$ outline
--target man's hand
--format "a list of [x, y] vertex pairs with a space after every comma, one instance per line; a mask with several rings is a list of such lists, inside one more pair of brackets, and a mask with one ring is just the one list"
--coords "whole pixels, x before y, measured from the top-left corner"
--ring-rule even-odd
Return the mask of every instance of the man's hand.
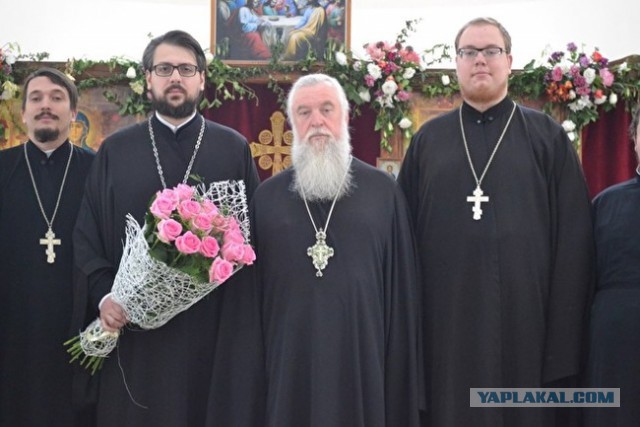
[[101, 304], [100, 313], [101, 324], [104, 329], [109, 332], [115, 332], [122, 328], [128, 321], [125, 313], [121, 306], [112, 300], [111, 296], [107, 296]]

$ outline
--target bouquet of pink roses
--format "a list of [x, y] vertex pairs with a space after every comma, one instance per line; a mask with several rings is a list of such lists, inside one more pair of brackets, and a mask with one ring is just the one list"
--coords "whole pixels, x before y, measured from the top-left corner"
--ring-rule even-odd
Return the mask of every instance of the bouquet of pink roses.
[[[113, 299], [123, 307], [130, 322], [144, 329], [155, 329], [165, 324], [177, 314], [186, 310], [226, 280], [245, 265], [251, 265], [256, 258], [249, 241], [246, 195], [243, 182], [222, 181], [211, 184], [208, 190], [202, 186], [197, 188], [182, 184], [172, 189], [165, 189], [157, 193], [145, 218], [145, 226], [141, 227], [130, 214], [127, 219], [127, 237], [123, 255], [111, 292]], [[81, 364], [94, 372], [100, 367], [105, 358], [115, 347], [119, 334], [104, 331], [98, 318], [86, 330], [66, 343], [73, 360], [80, 359]]]

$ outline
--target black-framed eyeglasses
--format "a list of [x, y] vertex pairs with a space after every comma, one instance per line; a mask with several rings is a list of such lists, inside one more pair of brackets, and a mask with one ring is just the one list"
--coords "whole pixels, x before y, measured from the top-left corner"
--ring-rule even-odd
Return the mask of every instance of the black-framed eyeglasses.
[[482, 49], [472, 48], [462, 48], [458, 49], [457, 53], [461, 58], [466, 59], [475, 59], [481, 52], [485, 58], [489, 59], [497, 57], [504, 53], [505, 49], [498, 47], [487, 47]]
[[153, 66], [152, 69], [156, 74], [157, 76], [164, 77], [168, 77], [172, 75], [175, 69], [177, 69], [180, 76], [187, 77], [193, 77], [197, 72], [199, 68], [195, 65], [189, 64], [184, 64], [174, 65], [166, 63], [162, 63]]

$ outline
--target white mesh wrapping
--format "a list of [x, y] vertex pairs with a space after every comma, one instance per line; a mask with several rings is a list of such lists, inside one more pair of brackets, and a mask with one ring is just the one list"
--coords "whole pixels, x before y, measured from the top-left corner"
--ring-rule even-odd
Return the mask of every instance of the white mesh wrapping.
[[[145, 238], [144, 230], [130, 214], [127, 216], [126, 233], [126, 242], [118, 271], [111, 291], [113, 300], [122, 306], [130, 322], [144, 329], [158, 329], [178, 314], [186, 310], [205, 296], [220, 284], [215, 282], [207, 283], [198, 282], [185, 273], [170, 267], [149, 255], [149, 246]], [[198, 192], [201, 196], [214, 202], [225, 215], [235, 217], [248, 244], [249, 240], [249, 223], [244, 181], [222, 181], [212, 183], [207, 190], [202, 186], [198, 187]], [[117, 334], [110, 334], [103, 330], [98, 319], [81, 333], [81, 343], [84, 353], [90, 356], [106, 357], [115, 347], [117, 342]], [[234, 269], [233, 274], [243, 266], [238, 264]]]

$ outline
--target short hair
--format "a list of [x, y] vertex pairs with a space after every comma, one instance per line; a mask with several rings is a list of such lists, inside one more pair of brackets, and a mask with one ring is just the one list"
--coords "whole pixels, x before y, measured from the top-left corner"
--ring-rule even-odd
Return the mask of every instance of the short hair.
[[70, 102], [70, 107], [72, 111], [77, 111], [77, 105], [79, 96], [77, 88], [71, 79], [62, 72], [54, 68], [46, 67], [42, 67], [28, 75], [24, 82], [23, 86], [22, 109], [24, 111], [26, 106], [28, 87], [32, 80], [38, 77], [47, 77], [52, 83], [65, 89], [68, 94]]
[[480, 17], [472, 20], [465, 24], [459, 31], [456, 36], [455, 41], [455, 51], [457, 52], [459, 48], [459, 42], [463, 32], [468, 28], [472, 26], [478, 26], [489, 25], [498, 28], [503, 38], [506, 53], [511, 53], [512, 44], [511, 37], [508, 32], [503, 25], [494, 18], [486, 17]]
[[350, 110], [348, 101], [344, 90], [338, 80], [328, 75], [319, 73], [311, 74], [300, 77], [292, 86], [289, 92], [287, 100], [287, 115], [291, 123], [292, 120], [292, 107], [293, 99], [299, 88], [314, 86], [322, 84], [325, 84], [335, 88], [337, 93], [339, 103], [345, 115], [348, 116]]
[[184, 48], [192, 52], [195, 56], [198, 69], [201, 72], [206, 70], [206, 60], [204, 52], [198, 41], [189, 34], [180, 30], [174, 30], [166, 33], [151, 40], [144, 51], [142, 61], [143, 69], [146, 71], [151, 71], [154, 65], [153, 60], [156, 48], [161, 44], [167, 44]]
[[640, 123], [640, 104], [637, 104], [633, 110], [632, 116], [632, 120], [628, 130], [629, 136], [631, 138], [633, 145], [635, 145], [638, 137], [637, 132], [638, 126]]

